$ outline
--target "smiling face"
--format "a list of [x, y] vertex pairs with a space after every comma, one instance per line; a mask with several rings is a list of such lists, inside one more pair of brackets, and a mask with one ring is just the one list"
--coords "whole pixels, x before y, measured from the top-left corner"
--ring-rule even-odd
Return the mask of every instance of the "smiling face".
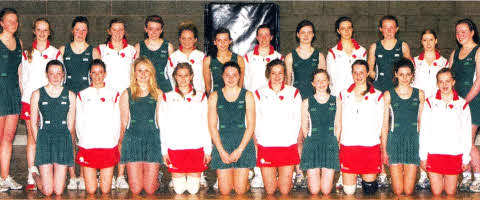
[[81, 42], [85, 41], [88, 33], [88, 27], [86, 23], [79, 22], [77, 23], [76, 23], [72, 30], [72, 32], [74, 40], [75, 41]]
[[233, 87], [238, 86], [238, 85], [240, 78], [240, 74], [237, 68], [233, 67], [226, 67], [224, 71], [222, 76], [226, 87]]
[[18, 28], [18, 17], [17, 15], [13, 13], [8, 13], [10, 14], [5, 14], [0, 22], [1, 27], [2, 25], [3, 31], [9, 32], [8, 33], [12, 34], [16, 32]]
[[49, 24], [45, 21], [41, 20], [43, 21], [38, 21], [35, 23], [35, 27], [33, 31], [33, 32], [35, 36], [36, 40], [44, 42], [48, 40], [48, 38], [50, 35], [50, 29]]
[[149, 39], [159, 39], [163, 31], [163, 27], [162, 27], [161, 23], [150, 21], [144, 29], [147, 34]]
[[436, 45], [438, 41], [432, 33], [425, 33], [422, 37], [422, 38], [421, 42], [423, 47], [425, 51], [431, 51], [435, 50]]
[[453, 89], [454, 84], [455, 86], [455, 81], [453, 78], [451, 73], [449, 72], [447, 72], [443, 73], [437, 74], [437, 85], [442, 94], [449, 94]]
[[190, 49], [194, 48], [195, 43], [197, 42], [197, 38], [195, 38], [195, 36], [193, 32], [189, 30], [183, 30], [179, 39], [181, 46], [186, 49]]
[[50, 65], [49, 67], [48, 65], [47, 77], [49, 84], [55, 86], [61, 86], [63, 82], [64, 78], [65, 75], [63, 70], [63, 66], [59, 65]]
[[269, 75], [269, 79], [271, 82], [271, 83], [276, 85], [281, 84], [284, 82], [285, 75], [284, 68], [283, 69], [282, 65], [274, 65], [271, 70]]
[[313, 37], [314, 39], [314, 34], [313, 30], [311, 26], [305, 26], [301, 28], [297, 34], [297, 36], [299, 39], [300, 43], [308, 44], [312, 43]]
[[103, 85], [104, 81], [104, 79], [106, 75], [105, 69], [100, 65], [93, 65], [91, 68], [90, 72], [90, 76], [92, 80], [92, 84], [97, 86], [99, 85]]
[[349, 21], [344, 21], [339, 24], [339, 28], [337, 29], [337, 33], [340, 34], [341, 39], [348, 40], [350, 40], [352, 37], [353, 31], [353, 27], [351, 22]]
[[408, 66], [402, 66], [404, 67], [400, 67], [396, 73], [395, 71], [395, 77], [397, 78], [399, 85], [404, 85], [404, 86], [408, 85], [412, 82], [413, 78], [413, 76], [412, 72]]
[[112, 41], [122, 41], [125, 35], [125, 27], [123, 23], [113, 23], [109, 29], [107, 31], [110, 36]]
[[141, 63], [137, 65], [134, 72], [136, 80], [139, 83], [149, 83], [151, 76], [151, 74], [150, 67], [142, 63]]
[[352, 67], [352, 76], [354, 81], [356, 85], [362, 85], [366, 84], [367, 72], [367, 66], [361, 64], [357, 64]]
[[218, 35], [217, 33], [214, 43], [219, 51], [224, 51], [228, 50], [229, 47], [232, 42], [232, 39], [231, 41], [228, 33], [219, 33]]
[[456, 26], [456, 38], [459, 44], [463, 45], [472, 40], [473, 40], [474, 32], [473, 30], [470, 30], [469, 26], [465, 23], [461, 23]]
[[394, 20], [386, 19], [384, 21], [383, 19], [382, 25], [379, 29], [382, 34], [384, 38], [385, 39], [389, 40], [390, 39], [395, 39], [395, 35], [399, 28]]
[[270, 45], [270, 43], [273, 38], [273, 36], [271, 34], [269, 29], [267, 28], [260, 28], [257, 33], [257, 34], [256, 38], [259, 44], [259, 46], [265, 47]]
[[329, 79], [326, 73], [324, 72], [320, 72], [322, 73], [318, 73], [315, 75], [313, 80], [312, 83], [311, 83], [314, 88], [316, 92], [327, 92], [327, 91], [329, 84]]
[[193, 78], [193, 76], [190, 72], [188, 68], [181, 68], [180, 67], [174, 76], [177, 84], [177, 87], [187, 87], [190, 85]]

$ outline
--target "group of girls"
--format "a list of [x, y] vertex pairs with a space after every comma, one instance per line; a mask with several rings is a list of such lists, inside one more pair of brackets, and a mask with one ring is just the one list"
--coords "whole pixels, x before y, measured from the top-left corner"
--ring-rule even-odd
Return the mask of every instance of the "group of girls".
[[[216, 170], [220, 194], [248, 192], [250, 168], [255, 168], [251, 187], [265, 187], [266, 194], [273, 194], [278, 190], [284, 195], [290, 192], [294, 173], [303, 176], [303, 170], [307, 172], [308, 189], [313, 194], [328, 194], [332, 191], [335, 171], [342, 171], [340, 182], [346, 195], [354, 194], [358, 180], [365, 194], [373, 194], [386, 180], [385, 164], [390, 170], [394, 194], [410, 194], [414, 191], [417, 167], [422, 169], [420, 181], [424, 182], [428, 171], [432, 191], [436, 196], [445, 191], [450, 195], [456, 193], [458, 174], [468, 169], [473, 169], [474, 181], [470, 172], [463, 172], [462, 188], [480, 192], [480, 157], [473, 143], [479, 122], [480, 102], [476, 97], [480, 89], [478, 51], [479, 38], [475, 24], [469, 19], [459, 20], [455, 27], [458, 47], [446, 61], [437, 50], [437, 36], [433, 30], [425, 30], [421, 36], [423, 52], [412, 60], [408, 44], [395, 37], [399, 27], [395, 16], [384, 16], [378, 26], [383, 38], [370, 46], [368, 52], [353, 39], [353, 23], [350, 17], [341, 17], [334, 23], [339, 42], [325, 56], [311, 44], [316, 37], [314, 24], [304, 19], [296, 28], [297, 47], [284, 58], [270, 44], [274, 34], [268, 25], [259, 26], [256, 31], [257, 46], [243, 57], [229, 51], [232, 40], [229, 29], [219, 28], [214, 35], [214, 46], [207, 56], [196, 48], [198, 32], [193, 24], [181, 24], [178, 31], [179, 47], [175, 52], [171, 43], [163, 39], [164, 22], [160, 16], [152, 15], [145, 20], [145, 40], [131, 47], [126, 40], [126, 23], [117, 17], [108, 23], [106, 43], [94, 48], [86, 42], [89, 26], [87, 18], [80, 16], [72, 21], [72, 41], [57, 49], [48, 42], [53, 35], [49, 21], [41, 17], [33, 22], [34, 43], [23, 52], [23, 45], [17, 36], [18, 14], [14, 9], [5, 8], [0, 11], [1, 34], [0, 98], [0, 191], [23, 188], [9, 174], [12, 143], [19, 116], [26, 122], [28, 131], [27, 154], [28, 172], [27, 189], [39, 189], [44, 195], [62, 195], [68, 170], [71, 178], [67, 188], [86, 189], [89, 194], [95, 194], [98, 184], [102, 193], [109, 193], [112, 188], [129, 188], [133, 194], [153, 194], [159, 187], [158, 174], [163, 163], [172, 175], [173, 190], [177, 193], [198, 193], [203, 171], [209, 167]], [[80, 177], [76, 178], [73, 161], [81, 165]], [[118, 178], [114, 178], [114, 167], [118, 164]], [[125, 178], [125, 167], [128, 173], [128, 184]]]

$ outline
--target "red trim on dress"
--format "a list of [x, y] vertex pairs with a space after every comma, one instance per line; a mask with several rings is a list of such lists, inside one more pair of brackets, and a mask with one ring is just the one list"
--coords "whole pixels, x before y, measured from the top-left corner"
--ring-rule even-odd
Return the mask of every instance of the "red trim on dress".
[[329, 49], [329, 51], [332, 55], [335, 61], [336, 57], [332, 49]]
[[166, 101], [166, 96], [164, 92], [162, 95], [164, 101], [166, 102], [167, 100]]
[[119, 95], [120, 97], [119, 92], [117, 92], [114, 103], [116, 103], [118, 99]]
[[245, 54], [245, 58], [247, 62], [249, 62], [247, 54]]
[[[285, 83], [283, 80], [280, 91], [282, 91], [285, 87]], [[273, 90], [273, 88], [270, 80], [268, 83], [269, 88], [272, 90]]]
[[260, 95], [257, 89], [255, 92], [255, 93], [258, 99], [260, 100]]
[[[126, 39], [124, 37], [122, 40], [122, 45], [123, 43], [122, 49], [126, 48], [128, 45], [128, 43]], [[110, 49], [114, 49], [114, 47], [111, 41], [108, 42], [108, 46]]]
[[[453, 93], [453, 99], [454, 101], [459, 100], [459, 96], [457, 91], [454, 89], [452, 89]], [[439, 90], [437, 90], [436, 97], [435, 97], [436, 99], [441, 100], [441, 91]]]
[[[257, 45], [254, 47], [253, 54], [255, 55], [259, 55], [259, 45]], [[274, 48], [271, 44], [269, 47], [269, 55], [272, 55], [274, 52]]]
[[430, 108], [431, 108], [431, 103], [430, 103], [428, 98], [426, 98], [426, 102], [427, 102]]
[[377, 101], [379, 102], [382, 97], [383, 97], [384, 93], [383, 93], [378, 97]]
[[201, 102], [203, 101], [206, 96], [206, 93], [204, 92], [202, 97]]
[[22, 54], [25, 60], [27, 60], [27, 56], [25, 52], [22, 52]]
[[175, 67], [173, 65], [173, 63], [170, 58], [169, 56], [168, 60], [171, 67]]
[[462, 109], [465, 110], [466, 106], [467, 108], [468, 102], [466, 102], [463, 107]]
[[353, 83], [347, 90], [347, 92], [351, 93], [355, 87], [355, 83]]
[[[37, 47], [37, 42], [38, 44], [37, 40], [34, 40], [32, 44], [32, 48], [38, 50]], [[50, 44], [50, 42], [48, 39], [47, 42], [45, 50], [49, 48]]]
[[80, 100], [81, 102], [82, 100], [80, 93], [80, 91], [77, 95]]
[[295, 99], [296, 97], [299, 93], [299, 91], [300, 90], [296, 89], [294, 96]]
[[56, 57], [57, 60], [58, 58], [61, 54], [61, 51], [58, 51]]

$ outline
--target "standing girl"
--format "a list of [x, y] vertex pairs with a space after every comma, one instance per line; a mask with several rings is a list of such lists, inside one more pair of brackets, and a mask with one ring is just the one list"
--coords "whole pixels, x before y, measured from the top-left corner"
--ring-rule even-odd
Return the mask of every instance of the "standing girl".
[[172, 180], [175, 192], [182, 195], [186, 190], [191, 194], [196, 194], [200, 187], [200, 177], [202, 172], [206, 169], [209, 162], [212, 148], [211, 139], [208, 128], [207, 112], [208, 108], [206, 93], [200, 93], [195, 89], [193, 79], [194, 75], [194, 71], [189, 63], [179, 63], [174, 69], [172, 74], [175, 84], [175, 90], [164, 94], [160, 112], [161, 118], [160, 132], [161, 138], [161, 147], [164, 163], [168, 166], [169, 170], [172, 174]]
[[[412, 62], [405, 58], [401, 58], [399, 61], [395, 62], [393, 67], [394, 73], [394, 83], [395, 87], [384, 92], [384, 115], [382, 131], [382, 155], [384, 164], [390, 165], [390, 171], [392, 180], [393, 192], [397, 195], [405, 194], [409, 195], [414, 192], [417, 168], [420, 163], [418, 152], [419, 146], [418, 123], [421, 113], [425, 96], [422, 90], [411, 87], [411, 83], [414, 77], [414, 66]], [[392, 117], [390, 120], [390, 113]]]
[[329, 84], [329, 76], [325, 69], [315, 69], [312, 74], [311, 83], [314, 88], [315, 94], [304, 100], [302, 104], [302, 123], [303, 137], [305, 138], [300, 166], [302, 170], [307, 170], [307, 176], [309, 191], [313, 194], [317, 194], [321, 191], [324, 195], [328, 195], [332, 190], [335, 171], [340, 169], [338, 155], [338, 142], [341, 130], [341, 103], [340, 99], [330, 95]]
[[228, 62], [223, 65], [223, 73], [224, 87], [212, 93], [209, 98], [209, 105], [208, 120], [210, 133], [215, 147], [213, 147], [211, 168], [216, 169], [220, 193], [224, 195], [230, 194], [233, 188], [237, 194], [243, 194], [248, 191], [249, 185], [248, 181], [249, 169], [255, 167], [256, 161], [255, 149], [252, 137], [255, 126], [255, 108], [253, 94], [239, 86], [241, 68], [236, 62]]
[[46, 64], [46, 75], [48, 79], [48, 85], [34, 91], [31, 98], [31, 118], [33, 138], [36, 143], [35, 166], [39, 166], [40, 172], [40, 178], [36, 172], [32, 174], [35, 179], [37, 186], [44, 195], [49, 196], [54, 193], [58, 196], [62, 195], [65, 185], [65, 180], [68, 166], [73, 166], [73, 155], [75, 139], [74, 127], [75, 113], [75, 94], [67, 89], [63, 87], [65, 73], [63, 64], [57, 60], [52, 60]]
[[431, 190], [434, 195], [441, 195], [444, 190], [447, 195], [455, 195], [457, 186], [458, 175], [467, 168], [470, 161], [470, 151], [472, 147], [471, 127], [472, 123], [468, 102], [461, 98], [453, 87], [456, 82], [450, 69], [444, 68], [437, 73], [437, 82], [439, 89], [435, 95], [427, 98], [424, 104], [424, 109], [421, 116], [420, 139], [420, 147], [419, 154], [421, 161], [421, 167], [428, 172], [431, 183]]
[[33, 30], [34, 40], [31, 48], [25, 51], [24, 50], [21, 68], [22, 105], [22, 112], [20, 118], [26, 121], [27, 133], [27, 154], [28, 176], [26, 190], [35, 190], [35, 182], [31, 174], [38, 171], [34, 165], [36, 144], [32, 132], [32, 124], [30, 120], [31, 115], [30, 110], [30, 104], [32, 92], [48, 84], [47, 76], [43, 75], [45, 72], [46, 65], [49, 61], [54, 60], [61, 59], [61, 52], [56, 48], [50, 45], [50, 41], [52, 38], [52, 29], [50, 24], [46, 18], [39, 18], [34, 21], [32, 28]]
[[144, 27], [145, 35], [145, 40], [140, 42], [135, 45], [136, 57], [144, 56], [150, 60], [153, 64], [155, 68], [156, 79], [157, 83], [157, 88], [161, 89], [164, 92], [168, 92], [172, 90], [171, 84], [165, 71], [165, 67], [167, 64], [169, 55], [173, 53], [174, 49], [173, 45], [168, 41], [163, 39], [163, 31], [165, 27], [164, 21], [160, 16], [156, 15], [151, 15], [146, 18]]

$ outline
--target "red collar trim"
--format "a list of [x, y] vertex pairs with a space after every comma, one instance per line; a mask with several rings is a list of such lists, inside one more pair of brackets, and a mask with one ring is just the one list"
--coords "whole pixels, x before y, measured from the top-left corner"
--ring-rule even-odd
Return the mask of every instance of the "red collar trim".
[[[104, 88], [106, 84], [104, 83], [106, 82], [103, 82], [103, 86]], [[90, 87], [93, 87], [93, 83], [92, 84], [91, 82]]]
[[[360, 46], [356, 40], [352, 38], [351, 41], [353, 44], [355, 49], [357, 50], [361, 47]], [[341, 42], [341, 40], [339, 40], [337, 44], [337, 50], [341, 51], [343, 50], [343, 46]]]
[[[459, 96], [457, 91], [455, 89], [451, 89], [453, 90], [453, 99], [454, 101], [459, 100]], [[437, 91], [435, 98], [439, 100], [441, 100], [441, 93], [440, 89], [438, 90]]]
[[[190, 83], [189, 88], [189, 90], [187, 94], [188, 94], [193, 91], [193, 87]], [[178, 87], [175, 87], [175, 92], [177, 92], [178, 94], [182, 94], [181, 93]]]
[[[254, 48], [253, 54], [258, 56], [259, 54], [259, 45], [256, 45]], [[274, 48], [271, 44], [269, 47], [269, 55], [272, 55], [274, 52]]]
[[[32, 44], [33, 49], [37, 49], [38, 51], [37, 46], [37, 40], [34, 40]], [[45, 49], [48, 49], [50, 45], [50, 41], [48, 40], [47, 39], [47, 44]]]
[[[126, 48], [128, 45], [128, 43], [126, 39], [124, 39], [126, 38], [122, 39], [123, 47], [121, 48]], [[113, 45], [111, 41], [108, 42], [108, 46], [110, 49], [114, 49]]]
[[[182, 53], [183, 51], [183, 46], [181, 45], [180, 44], [179, 49]], [[194, 45], [193, 50], [196, 50], [196, 46], [195, 47]]]
[[[354, 89], [355, 87], [355, 83], [353, 83], [347, 90], [347, 92], [351, 93]], [[369, 90], [369, 93], [373, 94], [374, 92], [375, 94], [375, 89], [372, 84]]]
[[[282, 82], [281, 88], [280, 91], [282, 91], [285, 87], [285, 82]], [[271, 80], [270, 82], [269, 80], [268, 85], [271, 90], [273, 90], [272, 83], [271, 85]]]
[[[438, 60], [441, 56], [439, 52], [437, 51], [435, 51], [435, 59]], [[425, 52], [423, 52], [419, 55], [418, 59], [420, 60], [424, 60], [424, 58]]]

